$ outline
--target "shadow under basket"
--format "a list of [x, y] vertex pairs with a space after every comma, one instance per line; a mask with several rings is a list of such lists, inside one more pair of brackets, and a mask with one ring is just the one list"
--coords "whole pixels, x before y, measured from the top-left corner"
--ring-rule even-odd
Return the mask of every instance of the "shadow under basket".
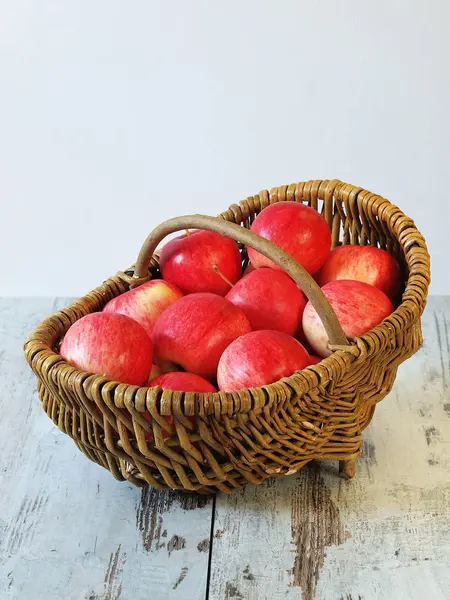
[[[417, 351], [422, 343], [420, 317], [424, 309], [430, 277], [429, 256], [424, 239], [411, 220], [387, 200], [361, 188], [335, 180], [318, 180], [283, 186], [262, 192], [230, 207], [217, 218], [194, 215], [169, 221], [157, 228], [146, 240], [135, 267], [119, 273], [85, 296], [43, 321], [31, 334], [25, 344], [25, 357], [36, 375], [38, 392], [45, 412], [62, 431], [70, 436], [87, 457], [111, 471], [114, 477], [141, 486], [149, 484], [160, 489], [175, 489], [210, 494], [218, 490], [228, 493], [248, 483], [258, 484], [270, 476], [292, 474], [313, 459], [338, 460], [342, 475], [353, 477], [362, 446], [362, 433], [372, 418], [376, 404], [391, 391], [399, 364]], [[185, 393], [123, 384], [73, 368], [58, 353], [58, 346], [69, 327], [84, 315], [100, 310], [111, 299], [159, 274], [158, 259], [153, 250], [166, 234], [189, 227], [216, 230], [240, 242], [244, 264], [246, 259], [245, 245], [253, 246], [278, 262], [296, 281], [311, 300], [322, 319], [332, 344], [332, 355], [320, 362], [273, 384], [232, 393]], [[332, 244], [373, 245], [387, 250], [399, 260], [404, 275], [402, 299], [395, 311], [378, 326], [362, 337], [346, 340], [331, 308], [313, 279], [282, 250], [248, 230], [256, 215], [268, 205], [282, 200], [304, 203], [321, 213], [332, 230]], [[144, 418], [143, 412], [151, 413], [151, 422]]]

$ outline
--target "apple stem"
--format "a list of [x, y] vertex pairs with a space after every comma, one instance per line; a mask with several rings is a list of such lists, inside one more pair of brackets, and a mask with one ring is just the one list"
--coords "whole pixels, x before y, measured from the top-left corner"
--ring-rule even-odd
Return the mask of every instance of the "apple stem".
[[222, 273], [216, 265], [213, 265], [212, 268], [230, 287], [233, 287], [233, 285], [229, 279]]
[[190, 236], [190, 232], [189, 229], [185, 229], [186, 236]]

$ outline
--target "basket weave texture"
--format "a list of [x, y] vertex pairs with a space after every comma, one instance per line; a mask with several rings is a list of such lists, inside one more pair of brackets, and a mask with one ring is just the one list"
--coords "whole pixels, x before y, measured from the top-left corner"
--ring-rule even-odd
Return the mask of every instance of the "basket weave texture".
[[[172, 488], [209, 494], [218, 490], [229, 493], [247, 483], [258, 484], [270, 476], [293, 473], [313, 459], [339, 460], [343, 473], [352, 477], [362, 446], [362, 433], [372, 419], [376, 404], [391, 391], [399, 364], [417, 351], [422, 343], [420, 317], [424, 309], [430, 277], [429, 257], [424, 239], [411, 220], [387, 200], [361, 188], [335, 180], [315, 180], [266, 190], [230, 207], [219, 218], [249, 228], [258, 213], [269, 204], [282, 201], [303, 202], [321, 213], [331, 227], [333, 248], [338, 244], [371, 245], [386, 249], [398, 259], [404, 271], [405, 284], [401, 302], [396, 310], [378, 326], [363, 336], [351, 340], [349, 345], [335, 347], [332, 355], [319, 363], [271, 385], [232, 393], [185, 393], [123, 384], [78, 370], [67, 364], [57, 351], [59, 343], [70, 326], [84, 315], [100, 310], [111, 299], [159, 274], [157, 256], [153, 255], [146, 277], [133, 278], [134, 267], [109, 279], [90, 293], [43, 321], [32, 333], [25, 344], [25, 356], [37, 378], [38, 393], [45, 412], [61, 430], [71, 436], [78, 447], [88, 458], [110, 470], [114, 477], [141, 486], [149, 484], [160, 489]], [[151, 424], [142, 415], [146, 410], [152, 415]]]

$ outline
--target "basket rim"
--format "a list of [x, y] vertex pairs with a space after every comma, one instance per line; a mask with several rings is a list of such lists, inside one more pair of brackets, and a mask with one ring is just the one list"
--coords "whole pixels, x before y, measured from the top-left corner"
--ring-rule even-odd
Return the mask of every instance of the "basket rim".
[[[251, 212], [257, 213], [270, 203], [293, 200], [300, 194], [303, 203], [315, 194], [315, 200], [323, 200], [328, 193], [334, 196], [335, 202], [348, 207], [349, 202], [366, 204], [371, 207], [372, 214], [396, 239], [404, 254], [409, 271], [401, 302], [393, 312], [377, 326], [362, 336], [351, 339], [354, 345], [343, 348], [334, 347], [332, 354], [320, 361], [276, 382], [256, 388], [245, 388], [236, 392], [183, 392], [125, 384], [72, 367], [45, 340], [49, 332], [62, 324], [67, 329], [73, 323], [64, 311], [71, 310], [78, 316], [75, 320], [88, 313], [78, 305], [83, 301], [87, 301], [94, 306], [110, 293], [112, 288], [119, 289], [118, 295], [127, 291], [125, 284], [133, 267], [108, 279], [102, 284], [67, 307], [58, 311], [40, 323], [29, 336], [24, 345], [26, 359], [36, 374], [38, 368], [46, 367], [48, 376], [59, 383], [77, 380], [85, 387], [99, 389], [106, 385], [117, 409], [135, 410], [139, 413], [147, 411], [165, 416], [173, 415], [172, 408], [188, 416], [213, 416], [242, 414], [271, 407], [279, 398], [294, 391], [301, 396], [315, 388], [326, 385], [333, 378], [339, 379], [354, 360], [365, 361], [375, 354], [380, 340], [391, 339], [406, 326], [419, 319], [425, 307], [430, 278], [430, 259], [425, 241], [413, 221], [387, 199], [362, 188], [336, 180], [313, 180], [264, 190], [255, 196], [251, 196], [237, 204], [233, 204], [218, 216], [245, 226]], [[158, 254], [154, 254], [153, 266], [157, 265]], [[253, 209], [259, 203], [260, 210]]]

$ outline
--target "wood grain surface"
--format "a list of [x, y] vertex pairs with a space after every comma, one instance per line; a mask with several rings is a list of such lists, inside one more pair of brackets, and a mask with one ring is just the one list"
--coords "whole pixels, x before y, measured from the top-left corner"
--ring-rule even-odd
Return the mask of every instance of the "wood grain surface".
[[337, 477], [337, 462], [312, 463], [295, 475], [267, 481], [260, 487], [249, 486], [229, 496], [220, 494], [214, 500], [191, 495], [135, 489], [127, 483], [116, 482], [109, 473], [85, 458], [69, 438], [60, 432], [41, 410], [35, 390], [35, 378], [22, 357], [22, 342], [33, 326], [68, 299], [0, 299], [0, 599], [5, 600], [161, 600], [165, 599], [254, 600], [300, 599], [305, 600], [412, 600], [425, 598], [448, 600], [450, 590], [450, 298], [431, 298], [423, 320], [425, 344], [419, 353], [401, 366], [393, 391], [377, 408], [375, 418], [365, 433], [364, 449], [355, 479], [347, 481]]
[[119, 600], [152, 598], [156, 600], [193, 598], [204, 599], [206, 591], [208, 553], [202, 545], [210, 538], [211, 500], [203, 497], [159, 492], [150, 488], [141, 489], [115, 481], [107, 471], [91, 462], [79, 452], [70, 438], [60, 432], [43, 412], [36, 394], [34, 377], [22, 357], [21, 345], [28, 331], [41, 319], [68, 301], [39, 300], [0, 301], [1, 326], [0, 409], [5, 418], [0, 419], [0, 598], [4, 600]]

